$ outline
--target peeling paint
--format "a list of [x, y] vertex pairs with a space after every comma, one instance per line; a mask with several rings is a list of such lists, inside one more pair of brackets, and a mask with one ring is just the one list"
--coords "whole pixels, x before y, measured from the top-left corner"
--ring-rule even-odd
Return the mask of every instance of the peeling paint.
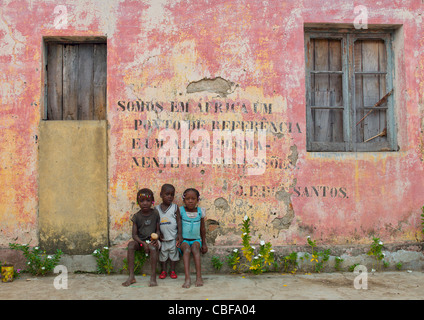
[[230, 208], [227, 200], [221, 197], [214, 201], [214, 204], [216, 208], [221, 209], [225, 211], [228, 211]]
[[201, 92], [208, 92], [215, 93], [222, 97], [225, 97], [235, 91], [234, 90], [235, 84], [232, 82], [224, 79], [220, 77], [216, 77], [218, 78], [208, 79], [206, 78], [198, 81], [190, 82], [186, 89], [188, 94], [192, 93]]

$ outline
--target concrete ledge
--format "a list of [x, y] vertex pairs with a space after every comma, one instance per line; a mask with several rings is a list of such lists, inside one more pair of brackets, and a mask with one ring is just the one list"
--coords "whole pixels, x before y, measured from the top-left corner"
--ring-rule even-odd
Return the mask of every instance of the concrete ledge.
[[[396, 265], [401, 263], [401, 270], [424, 271], [424, 256], [422, 248], [424, 244], [415, 242], [412, 243], [385, 244], [383, 252], [385, 255], [384, 261], [389, 262], [389, 267], [385, 268], [381, 262], [380, 271], [392, 271], [397, 270]], [[344, 260], [340, 266], [342, 271], [348, 271], [349, 267], [355, 264], [360, 264], [366, 266], [369, 271], [376, 269], [377, 265], [376, 260], [372, 257], [366, 254], [369, 249], [370, 245], [345, 245], [343, 246], [327, 246], [317, 247], [315, 251], [321, 251], [327, 249], [331, 250], [330, 257], [324, 266], [322, 272], [334, 272], [335, 257], [338, 256]], [[241, 247], [225, 246], [209, 247], [208, 253], [204, 254], [201, 259], [203, 273], [219, 273], [223, 274], [232, 272], [226, 262], [227, 256], [236, 248], [241, 249]], [[293, 252], [298, 252], [298, 272], [313, 272], [313, 264], [310, 260], [311, 258], [309, 246], [279, 246], [274, 248], [276, 257], [281, 259], [285, 256]], [[68, 272], [96, 272], [96, 260], [94, 256], [90, 255], [70, 255], [64, 254], [59, 263], [68, 267]], [[5, 248], [0, 250], [0, 261], [14, 264], [18, 268], [25, 269], [26, 262], [21, 252]], [[123, 266], [123, 259], [127, 257], [127, 249], [122, 247], [112, 247], [110, 250], [110, 256], [113, 262], [114, 272], [120, 272]], [[219, 272], [212, 267], [211, 258], [216, 255], [224, 264]], [[182, 274], [184, 271], [182, 259], [176, 265], [176, 272]], [[143, 273], [150, 274], [150, 267], [147, 262], [143, 268]], [[191, 258], [191, 271], [195, 273], [195, 266]], [[305, 258], [305, 254], [309, 254], [309, 259]], [[158, 270], [161, 266], [158, 264]]]
[[68, 272], [96, 272], [97, 266], [95, 257], [91, 255], [63, 255], [60, 260], [60, 264], [67, 266]]

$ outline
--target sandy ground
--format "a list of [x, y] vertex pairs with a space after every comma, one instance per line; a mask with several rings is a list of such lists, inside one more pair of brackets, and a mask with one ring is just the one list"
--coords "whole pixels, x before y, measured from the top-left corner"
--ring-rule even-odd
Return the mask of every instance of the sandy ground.
[[[187, 289], [181, 287], [183, 283], [183, 277], [181, 273], [178, 279], [158, 279], [158, 287], [148, 287], [149, 277], [140, 275], [136, 277], [137, 282], [129, 287], [124, 287], [120, 284], [128, 277], [123, 274], [116, 275], [68, 274], [67, 289], [55, 289], [55, 278], [58, 285], [65, 285], [54, 275], [43, 277], [34, 277], [28, 274], [24, 274], [18, 279], [10, 283], [0, 283], [0, 300], [18, 299], [31, 300], [67, 300], [71, 299], [76, 300], [317, 300], [321, 299], [338, 300], [356, 300], [371, 299], [385, 300], [406, 299], [422, 300], [424, 296], [424, 273], [417, 271], [408, 272], [404, 271], [368, 274], [367, 281], [367, 289], [355, 289], [354, 280], [358, 275], [351, 273], [293, 274], [231, 275], [207, 274], [203, 276], [205, 286], [199, 287], [192, 286]], [[192, 283], [196, 280], [193, 274]]]

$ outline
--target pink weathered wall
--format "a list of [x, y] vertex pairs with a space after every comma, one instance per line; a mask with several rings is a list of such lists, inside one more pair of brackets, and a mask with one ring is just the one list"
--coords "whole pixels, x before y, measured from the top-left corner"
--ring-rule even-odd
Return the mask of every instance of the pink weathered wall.
[[[373, 235], [381, 237], [387, 242], [414, 241], [421, 238], [419, 214], [424, 202], [424, 127], [423, 118], [424, 57], [423, 6], [419, 0], [345, 1], [257, 1], [253, 0], [149, 1], [64, 1], [59, 4], [66, 7], [67, 25], [57, 29], [59, 14], [54, 1], [1, 1], [0, 19], [0, 247], [6, 247], [9, 242], [37, 244], [38, 177], [37, 170], [38, 156], [37, 152], [39, 123], [43, 116], [44, 105], [43, 36], [107, 36], [107, 118], [109, 126], [109, 232], [111, 245], [124, 246], [130, 237], [130, 215], [136, 212], [135, 194], [140, 187], [152, 187], [159, 203], [159, 191], [162, 183], [173, 183], [177, 190], [176, 203], [181, 204], [181, 194], [185, 188], [196, 187], [201, 193], [201, 206], [206, 207], [208, 219], [219, 222], [209, 227], [209, 240], [216, 245], [240, 244], [240, 224], [246, 214], [253, 218], [253, 240], [271, 240], [274, 245], [304, 243], [307, 235], [329, 244], [364, 243]], [[353, 24], [355, 5], [365, 5], [369, 11], [368, 24], [401, 25], [397, 32], [396, 49], [395, 100], [398, 152], [344, 153], [306, 153], [304, 25], [318, 23]], [[160, 149], [153, 144], [162, 128], [144, 128], [143, 124], [147, 121], [199, 121], [211, 138], [216, 125], [240, 128], [243, 124], [267, 127], [266, 155], [267, 165], [264, 174], [250, 176], [245, 165], [233, 165], [165, 166], [154, 163]], [[229, 87], [228, 93], [217, 88], [214, 92], [188, 90], [200, 80], [218, 78]], [[171, 108], [181, 102], [188, 103], [189, 112], [177, 112]], [[145, 111], [136, 112], [137, 102], [144, 102]], [[225, 109], [227, 103], [234, 104], [234, 112]], [[312, 191], [312, 186], [321, 191], [317, 197]], [[215, 110], [215, 103], [222, 103], [222, 109]], [[175, 130], [180, 138], [182, 130]]]

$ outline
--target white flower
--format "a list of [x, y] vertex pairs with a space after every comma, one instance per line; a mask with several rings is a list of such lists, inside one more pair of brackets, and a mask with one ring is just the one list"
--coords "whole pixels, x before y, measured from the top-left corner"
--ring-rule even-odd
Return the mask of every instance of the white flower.
[[45, 267], [40, 268], [43, 270], [45, 270]]
[[96, 250], [94, 250], [93, 254], [97, 254], [98, 252], [97, 248]]
[[382, 253], [382, 256], [385, 257], [385, 253]]
[[258, 259], [258, 256], [256, 256], [252, 259]]
[[144, 241], [148, 244], [150, 244], [150, 240], [148, 240]]
[[256, 248], [253, 246], [250, 247], [254, 250]]
[[244, 217], [244, 221], [248, 220], [248, 216], [246, 214]]
[[245, 235], [247, 235], [247, 233], [243, 233], [243, 237]]
[[104, 247], [104, 249], [108, 250], [108, 247]]
[[383, 245], [383, 242], [381, 241], [379, 241], [379, 245]]
[[238, 249], [234, 249], [233, 252], [238, 252]]
[[371, 272], [375, 272], [377, 270], [373, 269], [372, 268]]
[[52, 258], [49, 254], [47, 257], [48, 259], [52, 259]]
[[272, 253], [276, 251], [273, 249], [271, 249], [270, 252], [272, 252]]
[[32, 263], [30, 262], [26, 263], [29, 265]]
[[38, 250], [40, 248], [38, 247], [34, 247], [34, 250]]
[[263, 246], [265, 245], [265, 241], [261, 240], [263, 241], [260, 241], [260, 245]]
[[262, 255], [260, 254], [257, 255], [260, 257], [262, 257]]
[[307, 239], [311, 238], [309, 237], [311, 236], [307, 236]]

